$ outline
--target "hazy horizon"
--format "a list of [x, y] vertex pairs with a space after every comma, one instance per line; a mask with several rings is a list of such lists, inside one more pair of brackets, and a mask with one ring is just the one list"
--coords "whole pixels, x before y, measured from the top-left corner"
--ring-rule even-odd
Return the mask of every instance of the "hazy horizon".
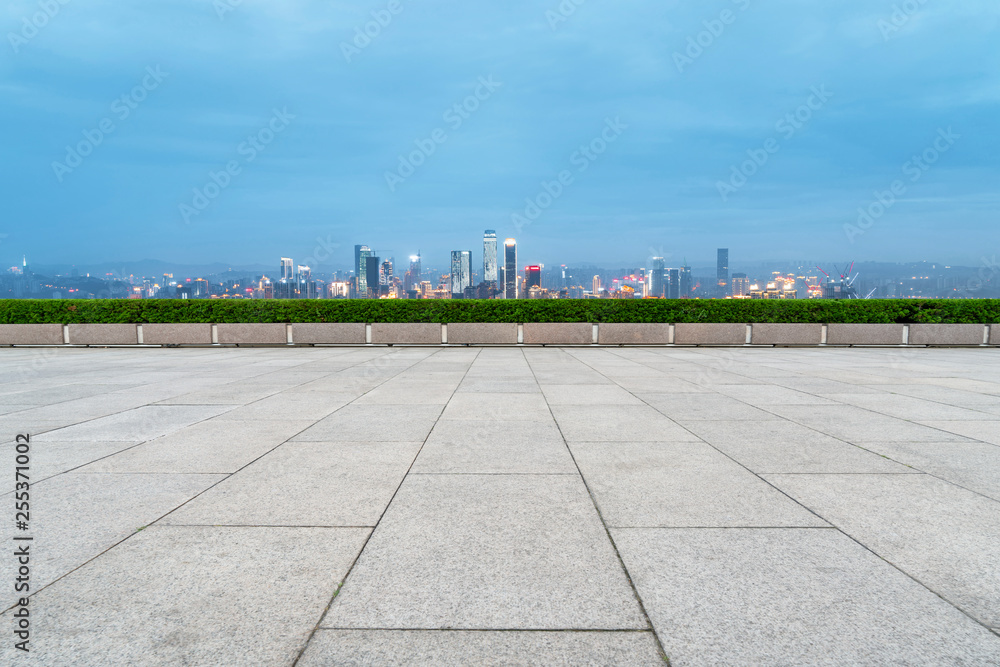
[[783, 1], [717, 0], [709, 3], [636, 1], [625, 7], [581, 0], [513, 1], [501, 6], [379, 0], [361, 6], [308, 0], [155, 0], [141, 4], [16, 0], [6, 5], [0, 75], [8, 208], [0, 229], [0, 262], [12, 267], [26, 254], [33, 265], [92, 265], [155, 260], [188, 264], [276, 265], [278, 256], [322, 259], [317, 273], [351, 267], [355, 243], [403, 259], [416, 251], [444, 267], [449, 250], [472, 250], [480, 262], [484, 228], [519, 241], [519, 261], [637, 267], [656, 255], [710, 266], [717, 247], [729, 247], [733, 266], [779, 257], [891, 262], [926, 261], [976, 266], [997, 251], [1000, 50], [995, 47], [1000, 8], [996, 3], [844, 2], [822, 7]]

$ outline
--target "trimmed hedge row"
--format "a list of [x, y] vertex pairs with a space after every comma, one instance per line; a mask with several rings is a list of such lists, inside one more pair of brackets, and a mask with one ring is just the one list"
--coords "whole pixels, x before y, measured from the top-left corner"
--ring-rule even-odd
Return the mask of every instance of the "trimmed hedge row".
[[1000, 299], [976, 300], [638, 300], [334, 300], [0, 300], [0, 323], [183, 323], [204, 322], [223, 323], [356, 322], [413, 323], [496, 322], [701, 323], [1000, 323]]

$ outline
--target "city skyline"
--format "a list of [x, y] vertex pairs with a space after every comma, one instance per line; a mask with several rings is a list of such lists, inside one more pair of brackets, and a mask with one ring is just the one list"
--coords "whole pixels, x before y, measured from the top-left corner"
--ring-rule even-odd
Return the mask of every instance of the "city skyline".
[[781, 257], [900, 262], [924, 259], [974, 266], [997, 246], [998, 54], [993, 44], [1000, 7], [980, 1], [951, 6], [913, 2], [913, 12], [852, 0], [822, 10], [786, 0], [759, 6], [749, 0], [726, 0], [716, 5], [644, 1], [622, 8], [592, 3], [512, 3], [473, 10], [400, 2], [394, 15], [383, 6], [348, 7], [315, 1], [187, 3], [154, 1], [137, 6], [65, 4], [40, 27], [32, 24], [38, 3], [18, 0], [9, 7], [3, 67], [5, 145], [13, 157], [1, 169], [9, 193], [0, 235], [0, 261], [11, 267], [23, 254], [57, 264], [139, 261], [270, 263], [274, 253], [305, 257], [322, 247], [330, 266], [351, 265], [352, 239], [367, 236], [389, 239], [398, 259], [410, 247], [438, 257], [451, 251], [456, 226], [493, 229], [531, 249], [531, 261], [624, 265], [682, 247], [690, 260], [710, 256], [720, 239], [754, 262]]

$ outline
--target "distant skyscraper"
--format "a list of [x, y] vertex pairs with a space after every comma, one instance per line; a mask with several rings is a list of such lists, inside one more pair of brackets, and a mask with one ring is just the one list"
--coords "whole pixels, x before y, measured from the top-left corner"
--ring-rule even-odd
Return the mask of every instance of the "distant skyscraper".
[[408, 292], [419, 290], [421, 281], [421, 258], [418, 250], [418, 255], [410, 256], [410, 263], [408, 272], [406, 274], [404, 282], [404, 289]]
[[592, 288], [592, 292], [594, 296], [598, 296], [601, 288], [601, 283], [600, 276], [596, 275], [593, 278]]
[[529, 266], [525, 268], [525, 276], [526, 288], [529, 289], [533, 287], [541, 287], [541, 266], [535, 265], [533, 266]]
[[729, 249], [719, 248], [717, 256], [717, 271], [718, 289], [719, 295], [724, 297], [729, 295]]
[[665, 295], [664, 288], [664, 258], [655, 256], [652, 260], [652, 269], [650, 279], [650, 296], [662, 299]]
[[471, 251], [452, 251], [451, 256], [451, 290], [453, 298], [464, 298], [465, 289], [472, 286], [471, 266], [472, 256]]
[[290, 258], [281, 258], [281, 266], [280, 268], [281, 272], [280, 279], [285, 280], [293, 280], [295, 276], [293, 270], [293, 260]]
[[517, 267], [517, 255], [516, 240], [512, 238], [508, 238], [505, 242], [505, 248], [504, 277], [505, 281], [504, 290], [504, 299], [517, 299], [519, 296], [518, 290], [519, 274]]
[[676, 299], [680, 298], [680, 271], [677, 269], [669, 269], [669, 280], [667, 288], [667, 298], [672, 299]]
[[747, 274], [743, 273], [737, 273], [732, 275], [732, 296], [737, 297], [744, 297], [749, 296], [749, 280]]
[[692, 293], [692, 277], [691, 268], [688, 266], [683, 266], [680, 270], [680, 288], [679, 297], [683, 299], [691, 298]]
[[486, 230], [484, 235], [483, 274], [483, 282], [496, 284], [498, 280], [497, 261], [498, 244], [495, 230]]
[[393, 261], [391, 257], [381, 263], [379, 280], [379, 284], [385, 286], [391, 286], [393, 283]]
[[[372, 257], [373, 253], [369, 247], [364, 245], [359, 245], [355, 247], [355, 257], [356, 261], [355, 272], [358, 296], [365, 299], [368, 295], [368, 289], [369, 285], [368, 281], [367, 258]], [[376, 266], [375, 273], [376, 280], [374, 284], [377, 285], [377, 281], [378, 271]]]
[[379, 281], [380, 269], [380, 258], [371, 254], [363, 255], [365, 284], [365, 291], [360, 293], [360, 286], [358, 291], [362, 297], [373, 298], [378, 298], [380, 295], [380, 285]]

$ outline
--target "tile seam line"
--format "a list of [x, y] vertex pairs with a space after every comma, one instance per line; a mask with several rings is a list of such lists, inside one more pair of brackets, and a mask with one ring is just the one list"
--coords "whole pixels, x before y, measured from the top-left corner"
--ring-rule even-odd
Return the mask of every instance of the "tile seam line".
[[[653, 625], [645, 605], [639, 593], [632, 576], [624, 562], [618, 547], [605, 520], [594, 495], [563, 433], [560, 425], [543, 393], [543, 398], [562, 440], [567, 452], [570, 456], [573, 463], [595, 511], [620, 567], [626, 579], [641, 613], [655, 641], [660, 657], [668, 667], [671, 663], [670, 659], [660, 638]], [[541, 391], [541, 385], [538, 381], [533, 366], [522, 348], [522, 353], [536, 383]], [[574, 355], [570, 354], [577, 362], [582, 363]]]
[[597, 633], [620, 634], [654, 634], [652, 630], [646, 629], [612, 628], [595, 628], [591, 629], [583, 628], [451, 628], [387, 627], [361, 627], [355, 628], [347, 627], [331, 626], [318, 628], [324, 631], [355, 632], [412, 632], [445, 633], [452, 632], [491, 633], [495, 632], [502, 633], [565, 633], [580, 634]]
[[[410, 473], [446, 408], [447, 403], [440, 407], [438, 416], [428, 432], [411, 462], [374, 526], [369, 532], [358, 552], [340, 581], [326, 605], [321, 611], [313, 627], [306, 638], [290, 667], [297, 667], [323, 622], [367, 547], [379, 525], [391, 506]], [[456, 386], [449, 401], [454, 397], [469, 371], [482, 352], [478, 350], [463, 374], [463, 379]], [[439, 354], [447, 348], [440, 346], [433, 352], [406, 368], [408, 369]]]
[[[721, 454], [749, 472], [760, 480], [780, 493], [796, 504], [823, 521], [863, 549], [919, 585], [975, 623], [989, 631], [992, 630], [988, 624], [978, 619], [949, 599], [891, 561], [879, 554], [843, 529], [814, 510], [797, 500], [787, 493], [717, 448], [713, 444], [701, 440]], [[688, 429], [681, 424], [682, 428]], [[627, 391], [626, 387], [621, 387]]]
[[[311, 424], [293, 435], [287, 439], [262, 454], [234, 472], [226, 474], [221, 474], [222, 478], [204, 489], [179, 505], [170, 510], [146, 525], [147, 528], [155, 525], [160, 521], [220, 484], [239, 472], [276, 450], [283, 445], [312, 426]], [[140, 531], [134, 531], [108, 547], [79, 565], [67, 571], [52, 581], [31, 593], [30, 598], [47, 589], [72, 573], [86, 566], [112, 549], [137, 535]], [[12, 605], [8, 607], [0, 610], [0, 614], [5, 613], [17, 605]], [[212, 419], [212, 416], [203, 420], [187, 425], [190, 426]], [[386, 378], [383, 383], [396, 376], [394, 375], [389, 378]], [[145, 444], [152, 441], [147, 441], [139, 444]], [[362, 394], [359, 398], [366, 394]], [[181, 428], [188, 428], [186, 426]]]
[[[786, 421], [834, 439], [847, 445], [869, 453], [877, 457], [886, 459], [917, 472], [895, 473], [773, 473], [765, 472], [753, 473], [757, 475], [790, 474], [813, 474], [817, 475], [824, 474], [846, 474], [861, 475], [866, 474], [877, 475], [881, 474], [892, 475], [911, 475], [922, 474], [937, 479], [946, 484], [957, 487], [991, 501], [1000, 502], [1000, 501], [979, 491], [976, 491], [958, 483], [945, 479], [937, 474], [926, 471], [907, 464], [889, 456], [884, 455], [830, 433], [810, 425], [802, 423], [794, 419], [788, 418], [773, 412], [766, 407], [755, 406], [744, 401], [736, 397], [728, 397], [773, 416], [779, 421]], [[920, 423], [887, 415], [866, 408], [838, 402], [834, 400], [835, 405], [850, 407], [854, 407], [881, 416], [905, 421], [918, 426], [926, 426]], [[665, 413], [637, 396], [632, 392], [619, 384], [619, 386], [627, 391], [631, 394], [638, 400], [642, 401], [661, 414], [684, 428], [692, 433], [684, 423], [670, 417]], [[825, 400], [833, 400], [802, 390], [795, 390], [805, 394], [811, 396]], [[683, 420], [686, 422], [741, 421], [742, 420]], [[973, 438], [967, 438], [968, 440], [990, 446], [1000, 447], [1000, 445], [995, 445]], [[946, 431], [942, 429], [934, 429], [948, 434], [962, 437], [966, 437]], [[722, 396], [729, 396], [719, 392], [712, 392], [713, 394]], [[717, 448], [706, 440], [701, 439], [706, 443], [717, 449]], [[616, 356], [620, 356], [616, 350], [611, 350]], [[751, 379], [758, 379], [751, 376], [742, 376]], [[773, 386], [776, 383], [766, 383]], [[626, 356], [621, 358], [628, 360]], [[732, 374], [741, 375], [738, 372]], [[763, 384], [759, 382], [756, 384]]]

